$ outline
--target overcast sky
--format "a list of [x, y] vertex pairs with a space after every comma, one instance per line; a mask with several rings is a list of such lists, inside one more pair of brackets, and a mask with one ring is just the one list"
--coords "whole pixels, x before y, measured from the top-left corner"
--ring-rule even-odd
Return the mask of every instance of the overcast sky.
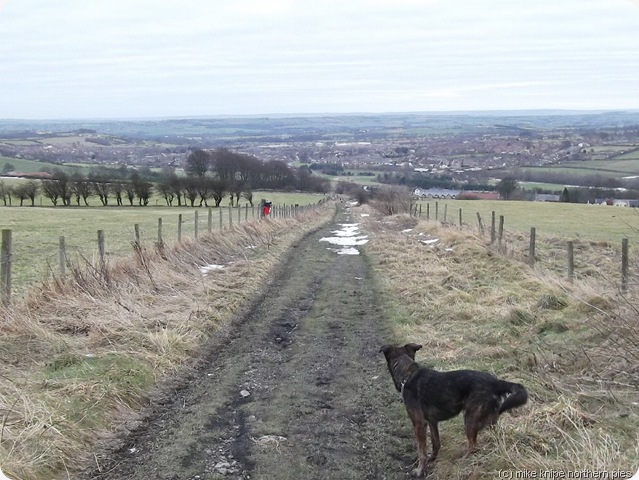
[[639, 0], [106, 0], [0, 0], [0, 118], [118, 118], [210, 115], [540, 109], [639, 109]]

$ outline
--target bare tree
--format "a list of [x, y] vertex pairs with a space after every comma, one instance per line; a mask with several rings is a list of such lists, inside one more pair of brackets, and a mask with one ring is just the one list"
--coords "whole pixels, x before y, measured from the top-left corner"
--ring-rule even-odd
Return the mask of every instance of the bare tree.
[[187, 177], [184, 183], [185, 195], [189, 201], [191, 207], [194, 207], [195, 200], [197, 199], [198, 193], [197, 179], [192, 177]]
[[110, 184], [110, 191], [115, 197], [117, 206], [123, 206], [123, 195], [125, 187], [124, 183], [120, 181], [115, 181]]
[[201, 178], [205, 176], [211, 165], [212, 158], [210, 153], [204, 150], [199, 149], [192, 152], [186, 159], [184, 169], [187, 175]]
[[69, 183], [70, 192], [75, 196], [77, 205], [80, 206], [80, 200], [82, 199], [85, 205], [85, 206], [89, 206], [88, 202], [88, 198], [92, 193], [91, 182], [79, 174], [75, 174], [71, 176]]
[[377, 210], [386, 215], [392, 215], [411, 212], [414, 202], [414, 198], [411, 191], [407, 187], [399, 186], [385, 186], [375, 190], [374, 200], [369, 203]]
[[496, 189], [505, 200], [510, 199], [513, 193], [517, 190], [518, 186], [518, 181], [513, 177], [505, 177], [497, 184]]
[[31, 206], [35, 206], [35, 198], [40, 188], [38, 182], [31, 180], [27, 182], [19, 185], [14, 189], [14, 194], [19, 198], [20, 202], [20, 206], [23, 206], [23, 202], [28, 199], [31, 200]]
[[0, 195], [2, 198], [5, 207], [6, 205], [11, 206], [11, 202], [12, 188], [8, 186], [3, 182], [0, 182]]
[[216, 207], [219, 207], [223, 199], [227, 192], [227, 184], [222, 180], [218, 178], [210, 179], [211, 193], [211, 197], [214, 201]]

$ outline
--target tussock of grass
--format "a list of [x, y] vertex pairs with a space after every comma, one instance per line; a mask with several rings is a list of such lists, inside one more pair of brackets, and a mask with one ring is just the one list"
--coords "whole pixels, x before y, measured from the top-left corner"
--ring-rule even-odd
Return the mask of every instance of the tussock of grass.
[[[72, 478], [77, 470], [87, 465], [96, 442], [108, 441], [117, 433], [134, 425], [141, 410], [157, 392], [154, 386], [193, 365], [208, 341], [219, 335], [259, 292], [272, 271], [293, 242], [310, 229], [328, 220], [334, 211], [329, 207], [306, 213], [292, 219], [247, 222], [195, 241], [186, 241], [173, 246], [135, 247], [135, 257], [111, 262], [106, 267], [91, 263], [71, 266], [66, 279], [55, 279], [28, 294], [23, 302], [0, 312], [0, 465], [6, 474], [17, 480]], [[211, 264], [226, 266], [204, 276], [199, 268]]]
[[[579, 242], [580, 262], [592, 261], [598, 271], [596, 277], [579, 274], [572, 285], [565, 278], [563, 241], [552, 242], [540, 252], [545, 258], [556, 256], [556, 265], [536, 265], [533, 270], [525, 263], [526, 237], [511, 239], [505, 249], [490, 246], [488, 237], [480, 237], [468, 230], [442, 227], [434, 222], [419, 221], [410, 233], [402, 232], [407, 221], [405, 216], [385, 217], [370, 215], [363, 228], [371, 234], [365, 249], [380, 276], [390, 320], [394, 322], [396, 341], [421, 343], [424, 347], [418, 354], [418, 361], [441, 369], [470, 368], [490, 371], [504, 378], [525, 384], [531, 396], [526, 406], [502, 417], [497, 429], [480, 435], [481, 450], [477, 455], [462, 458], [465, 439], [459, 418], [442, 427], [443, 449], [433, 467], [432, 480], [455, 478], [494, 479], [499, 470], [567, 471], [588, 469], [594, 471], [628, 470], [634, 472], [639, 469], [637, 435], [639, 428], [639, 316], [634, 295], [620, 296], [614, 283], [605, 280], [614, 276], [617, 260], [613, 261], [612, 249], [603, 258], [587, 256], [588, 242]], [[424, 243], [425, 238], [440, 240], [436, 243]]]

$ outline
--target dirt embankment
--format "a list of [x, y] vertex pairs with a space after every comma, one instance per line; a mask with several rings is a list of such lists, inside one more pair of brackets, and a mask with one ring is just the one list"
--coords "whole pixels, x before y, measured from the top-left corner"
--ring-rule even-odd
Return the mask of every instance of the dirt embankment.
[[195, 380], [156, 412], [143, 430], [137, 432], [122, 450], [110, 458], [99, 460], [102, 469], [88, 478], [95, 480], [185, 480], [226, 478], [243, 479], [385, 479], [404, 478], [415, 456], [408, 421], [396, 397], [379, 349], [389, 338], [366, 259], [361, 255], [337, 255], [321, 238], [329, 236], [344, 223], [358, 222], [345, 210], [336, 216], [335, 222], [308, 236], [296, 246], [272, 283], [246, 316], [239, 319], [225, 342], [211, 353], [210, 360]]

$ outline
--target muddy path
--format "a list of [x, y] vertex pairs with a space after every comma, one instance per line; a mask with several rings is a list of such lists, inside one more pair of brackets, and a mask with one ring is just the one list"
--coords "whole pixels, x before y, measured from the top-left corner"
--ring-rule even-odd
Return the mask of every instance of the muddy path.
[[357, 222], [345, 208], [337, 214], [332, 223], [309, 235], [296, 246], [277, 276], [247, 314], [234, 325], [225, 341], [212, 352], [206, 364], [190, 382], [155, 412], [143, 429], [133, 434], [124, 448], [107, 459], [101, 459], [101, 471], [86, 477], [95, 480], [205, 480], [222, 478], [245, 479], [404, 479], [415, 457], [409, 423], [394, 391], [379, 349], [389, 337], [370, 270], [363, 255], [337, 255], [321, 238], [329, 236], [343, 224]]

